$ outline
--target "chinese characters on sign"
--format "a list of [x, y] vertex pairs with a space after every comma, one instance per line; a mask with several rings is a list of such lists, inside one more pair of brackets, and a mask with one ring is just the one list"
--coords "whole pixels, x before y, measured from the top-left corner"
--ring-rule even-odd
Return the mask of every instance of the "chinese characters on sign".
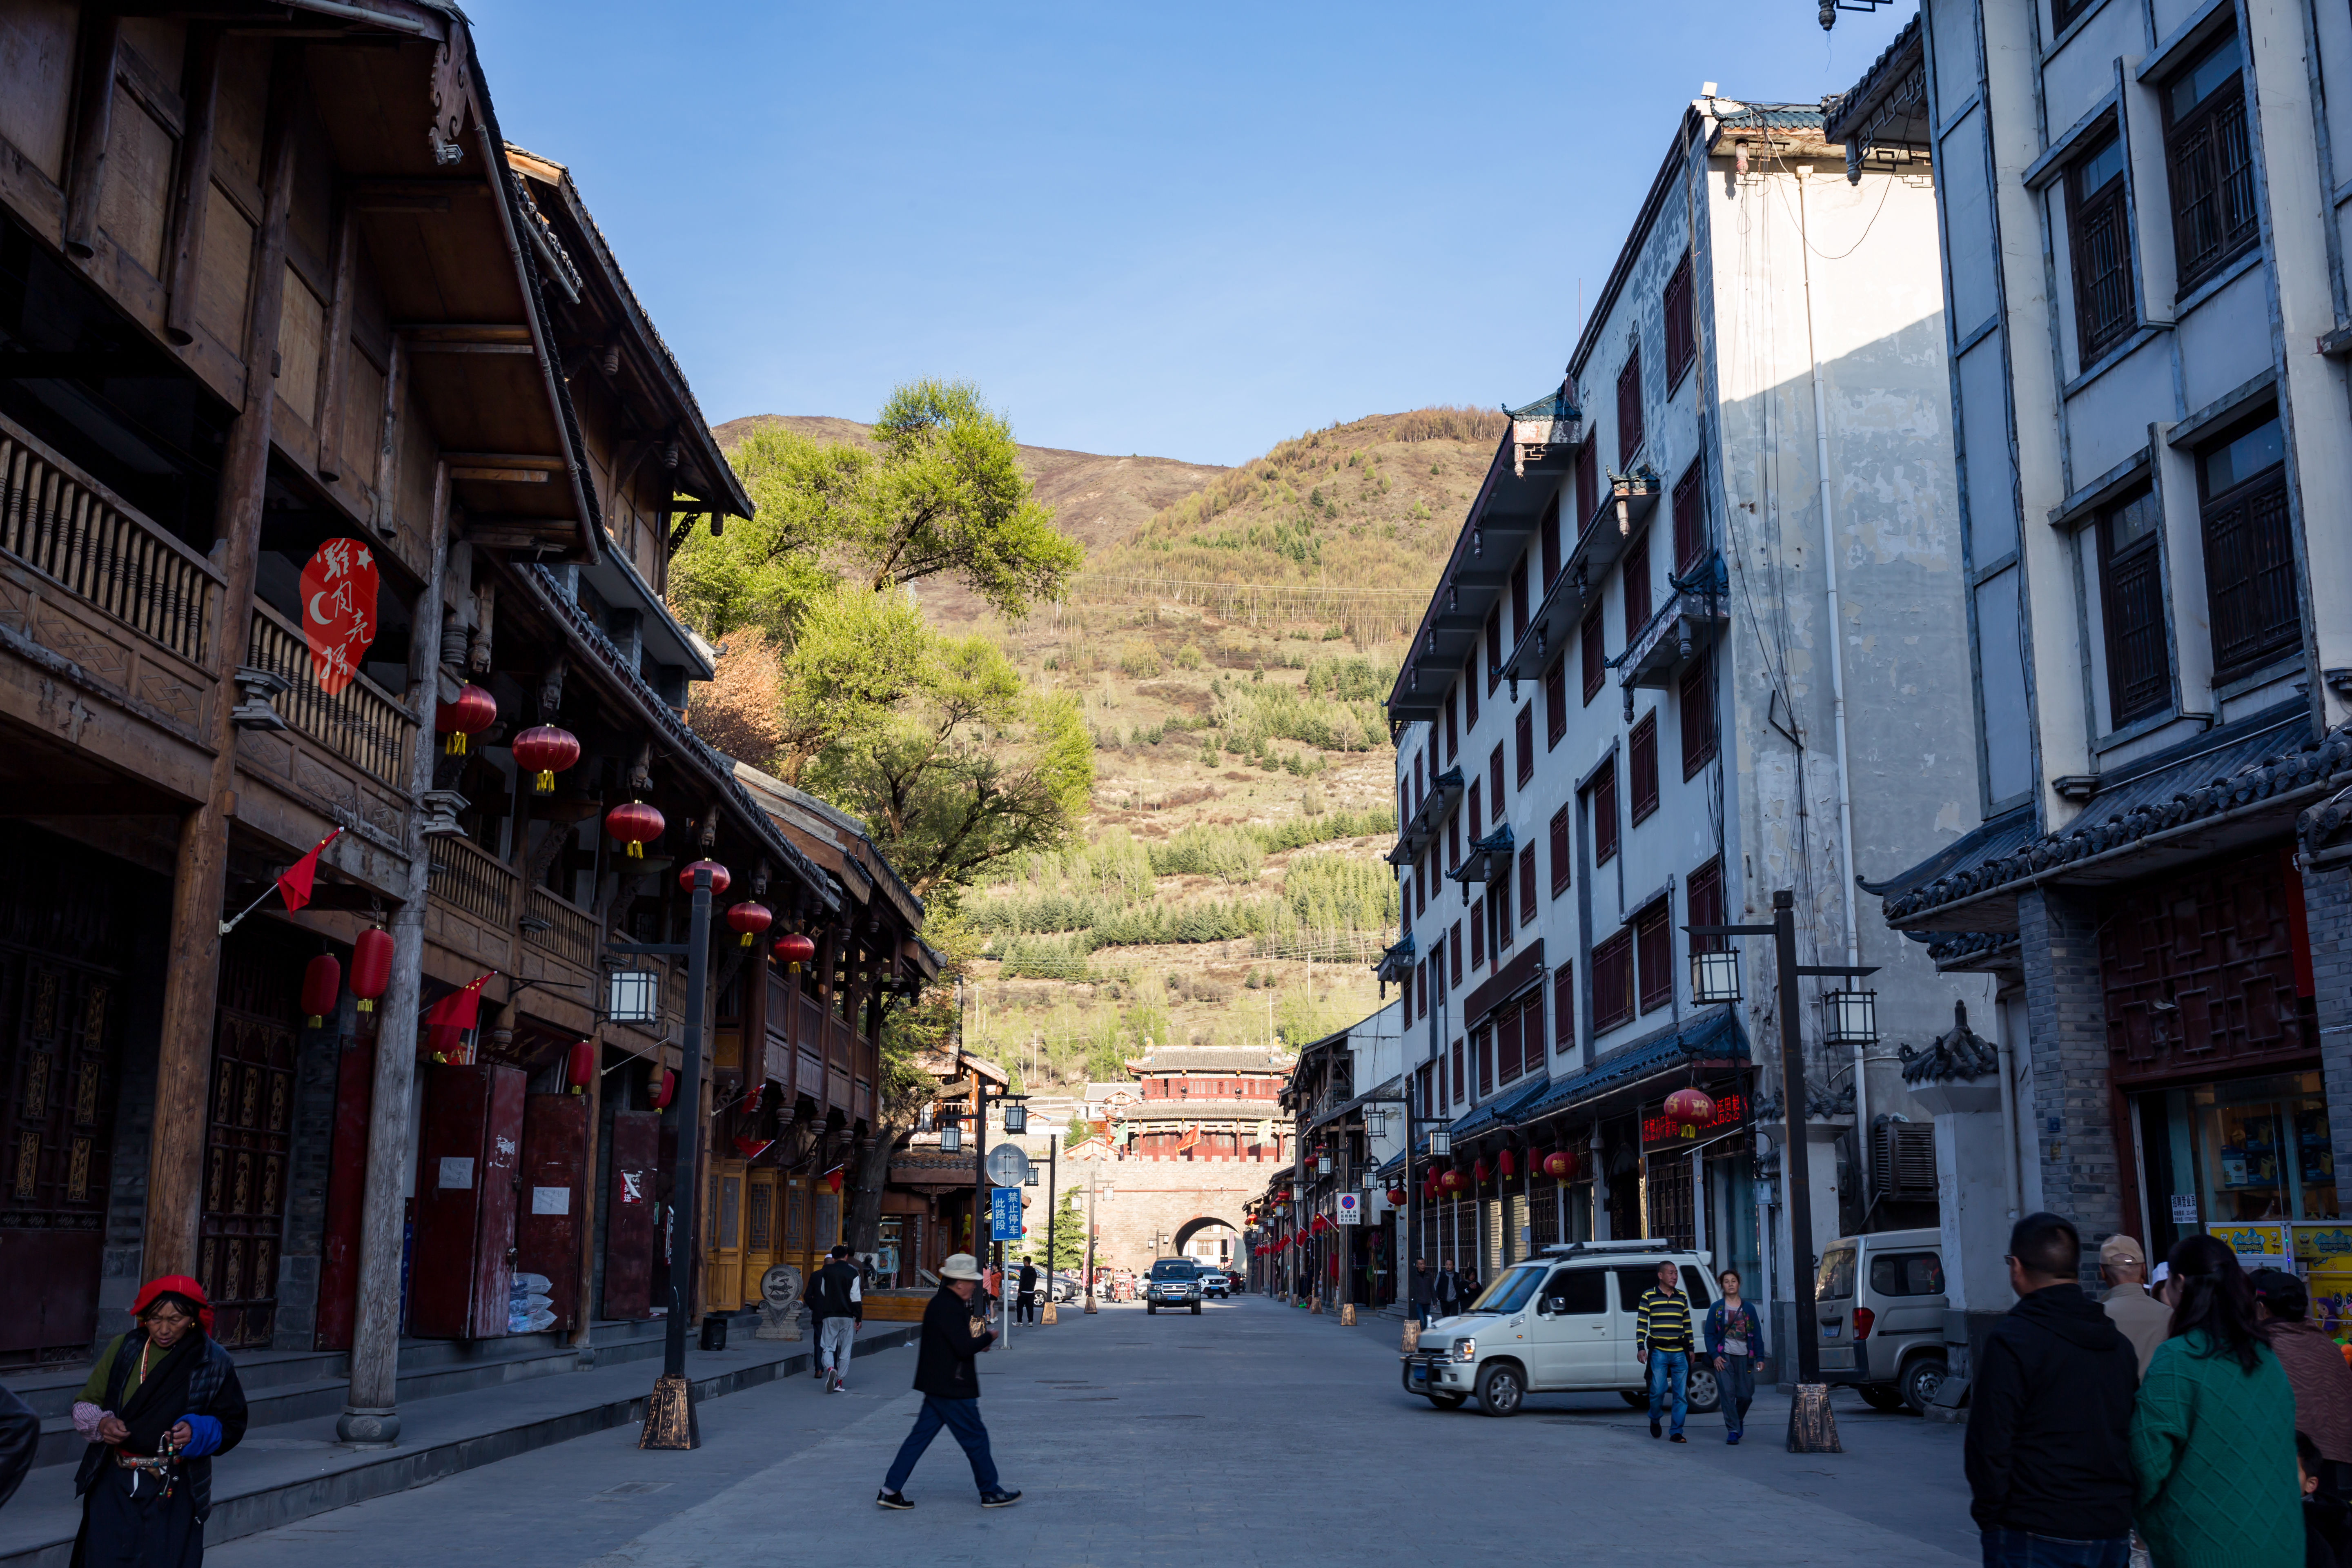
[[1645, 1149], [1663, 1144], [1692, 1141], [1715, 1131], [1737, 1127], [1748, 1121], [1748, 1106], [1747, 1094], [1728, 1091], [1714, 1098], [1714, 1113], [1705, 1122], [1687, 1128], [1661, 1113], [1644, 1114], [1642, 1124], [1642, 1141]]
[[322, 544], [303, 569], [300, 578], [303, 631], [321, 690], [329, 696], [340, 694], [357, 675], [359, 661], [375, 638], [378, 574], [371, 549], [360, 541], [338, 538]]

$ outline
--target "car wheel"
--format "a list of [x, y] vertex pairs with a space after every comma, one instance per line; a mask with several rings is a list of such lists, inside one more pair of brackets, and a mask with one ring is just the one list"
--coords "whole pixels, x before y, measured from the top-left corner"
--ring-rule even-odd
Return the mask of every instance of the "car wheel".
[[1202, 1303], [1196, 1300], [1191, 1304], [1191, 1315], [1201, 1315], [1202, 1310]]
[[1628, 1406], [1639, 1409], [1646, 1409], [1649, 1401], [1645, 1391], [1621, 1390], [1621, 1396]]
[[1497, 1363], [1491, 1366], [1478, 1378], [1478, 1394], [1482, 1412], [1488, 1416], [1507, 1417], [1517, 1414], [1524, 1398], [1524, 1377], [1519, 1369], [1507, 1363]]
[[1443, 1411], [1450, 1411], [1457, 1409], [1464, 1404], [1466, 1396], [1461, 1394], [1441, 1393], [1433, 1393], [1426, 1395], [1434, 1407]]
[[1924, 1355], [1915, 1359], [1904, 1367], [1897, 1384], [1903, 1402], [1916, 1414], [1924, 1415], [1926, 1409], [1934, 1400], [1941, 1384], [1949, 1374], [1948, 1363], [1940, 1356]]
[[1896, 1386], [1874, 1384], [1856, 1385], [1856, 1392], [1868, 1407], [1883, 1413], [1894, 1413], [1907, 1408], [1902, 1391]]
[[1711, 1414], [1720, 1407], [1721, 1394], [1720, 1386], [1716, 1373], [1711, 1368], [1693, 1367], [1688, 1373], [1685, 1391], [1686, 1411], [1697, 1414]]
[[1156, 1305], [1147, 1302], [1147, 1315], [1152, 1315], [1156, 1313]]

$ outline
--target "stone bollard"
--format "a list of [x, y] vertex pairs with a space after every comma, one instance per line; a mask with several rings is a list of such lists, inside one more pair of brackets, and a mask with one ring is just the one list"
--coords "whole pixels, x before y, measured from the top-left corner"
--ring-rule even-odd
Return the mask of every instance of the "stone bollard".
[[1048, 1300], [1042, 1306], [1041, 1324], [1046, 1326], [1057, 1324], [1057, 1304]]
[[1310, 1315], [1320, 1315], [1323, 1310], [1322, 1302], [1319, 1295], [1310, 1298], [1308, 1309]]
[[801, 1278], [799, 1268], [788, 1264], [779, 1264], [766, 1270], [761, 1280], [761, 1321], [753, 1338], [762, 1341], [799, 1342], [803, 1337], [799, 1321]]
[[1403, 1354], [1410, 1355], [1416, 1354], [1421, 1331], [1416, 1318], [1407, 1316], [1402, 1324], [1402, 1348]]
[[1340, 1314], [1340, 1327], [1357, 1327], [1357, 1310], [1353, 1302], [1341, 1304]]

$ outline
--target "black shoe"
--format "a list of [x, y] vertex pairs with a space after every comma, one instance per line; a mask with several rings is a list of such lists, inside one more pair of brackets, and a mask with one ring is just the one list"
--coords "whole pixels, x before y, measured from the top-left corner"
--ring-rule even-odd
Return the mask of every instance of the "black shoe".
[[1023, 1495], [1021, 1491], [999, 1489], [982, 1495], [981, 1505], [984, 1508], [1001, 1508], [1015, 1504]]
[[1662, 1424], [1658, 1419], [1654, 1419], [1649, 1422], [1650, 1434], [1654, 1440], [1662, 1436]]
[[886, 1488], [878, 1491], [877, 1499], [877, 1505], [887, 1510], [909, 1510], [916, 1506], [900, 1492], [891, 1490]]
[[1686, 1436], [1681, 1433], [1675, 1433], [1671, 1436], [1670, 1441], [1676, 1444], [1683, 1444], [1687, 1442]]

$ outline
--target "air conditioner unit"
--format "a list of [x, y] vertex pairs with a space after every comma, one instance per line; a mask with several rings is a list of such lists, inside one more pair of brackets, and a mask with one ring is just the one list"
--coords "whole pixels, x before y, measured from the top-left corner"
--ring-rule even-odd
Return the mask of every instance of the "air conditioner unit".
[[1887, 1120], [1874, 1130], [1872, 1166], [1873, 1186], [1879, 1196], [1898, 1201], [1936, 1201], [1938, 1195], [1937, 1156], [1933, 1123]]

